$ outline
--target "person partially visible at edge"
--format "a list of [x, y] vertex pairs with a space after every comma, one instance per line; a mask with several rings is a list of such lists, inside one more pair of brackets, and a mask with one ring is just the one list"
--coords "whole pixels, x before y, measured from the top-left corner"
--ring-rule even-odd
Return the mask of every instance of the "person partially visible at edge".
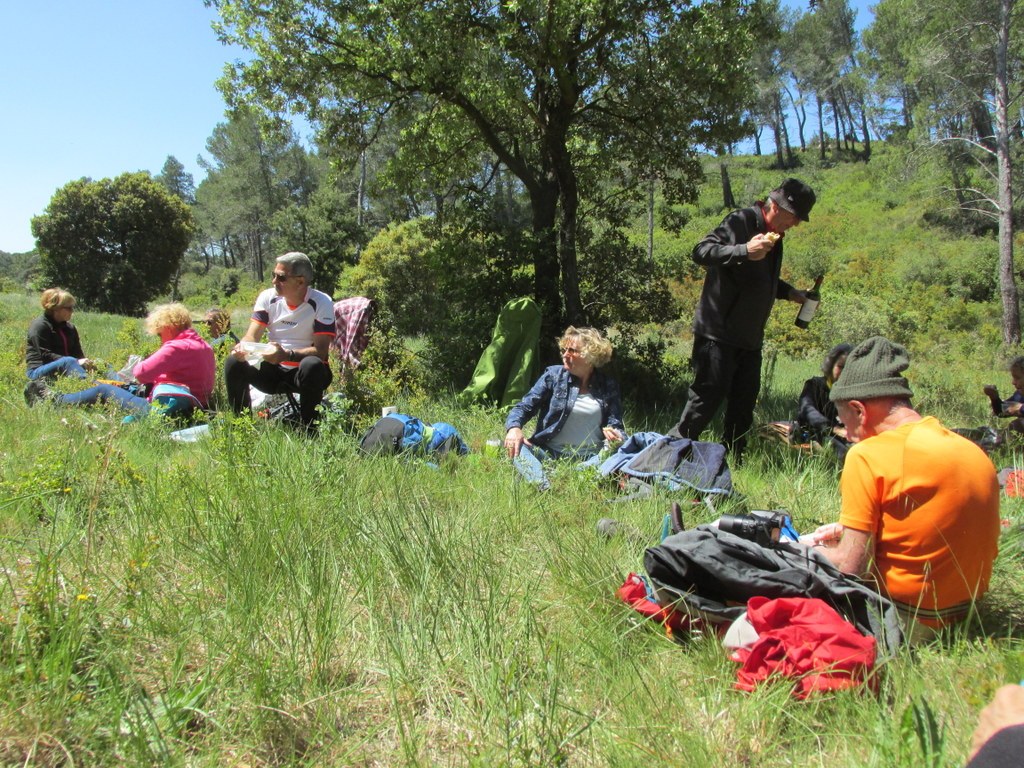
[[[593, 328], [577, 328], [569, 326], [559, 341], [563, 364], [548, 367], [524, 398], [513, 407], [506, 420], [505, 448], [522, 477], [544, 490], [549, 485], [542, 461], [564, 457], [586, 459], [598, 453], [607, 441], [614, 442], [624, 439], [621, 401], [618, 383], [599, 369], [611, 360], [612, 344]], [[524, 437], [523, 426], [536, 415], [536, 428], [529, 440]]]
[[[299, 393], [300, 423], [308, 429], [315, 428], [318, 407], [333, 377], [328, 362], [329, 346], [335, 335], [335, 319], [332, 297], [311, 287], [313, 270], [309, 257], [299, 252], [290, 252], [277, 257], [272, 277], [273, 287], [263, 291], [256, 300], [248, 329], [225, 361], [225, 383], [230, 406], [236, 414], [251, 406], [249, 385], [267, 394], [290, 392]], [[273, 349], [262, 356], [262, 361], [257, 368], [247, 363], [244, 342], [259, 342], [265, 334]]]
[[76, 302], [74, 296], [63, 288], [51, 288], [42, 292], [40, 299], [43, 315], [33, 320], [28, 329], [26, 352], [26, 364], [28, 380], [32, 381], [64, 375], [85, 379], [89, 371], [93, 369], [93, 363], [84, 354], [77, 329], [71, 321]]
[[1013, 768], [1021, 765], [1024, 751], [1024, 686], [1008, 683], [997, 690], [992, 700], [981, 712], [972, 739], [971, 756], [965, 768]]
[[206, 313], [203, 321], [208, 327], [212, 346], [219, 346], [229, 342], [233, 345], [237, 344], [240, 340], [232, 330], [230, 313], [223, 309], [217, 308], [209, 308]]
[[935, 630], [965, 620], [974, 602], [986, 593], [998, 549], [999, 523], [999, 488], [995, 468], [980, 447], [944, 427], [935, 417], [922, 417], [911, 405], [912, 391], [902, 373], [909, 365], [909, 356], [903, 347], [876, 335], [850, 351], [841, 377], [829, 393], [852, 442], [840, 479], [841, 509], [838, 525], [823, 526], [813, 535], [822, 552], [844, 573], [873, 578], [899, 609], [910, 642], [930, 639]]
[[800, 396], [797, 417], [797, 426], [801, 433], [806, 433], [807, 439], [817, 442], [822, 445], [832, 445], [840, 459], [844, 459], [849, 444], [846, 438], [846, 430], [839, 418], [836, 406], [829, 398], [831, 390], [844, 368], [848, 353], [852, 350], [852, 344], [842, 343], [832, 348], [824, 359], [821, 370], [823, 375], [810, 378], [806, 380]]
[[692, 253], [693, 260], [705, 268], [705, 278], [694, 321], [694, 339], [692, 357], [693, 379], [680, 420], [669, 434], [697, 440], [726, 400], [723, 441], [737, 460], [741, 459], [760, 387], [764, 329], [775, 299], [785, 299], [802, 305], [806, 294], [780, 279], [785, 233], [807, 220], [817, 198], [811, 187], [791, 177], [770, 193], [768, 200], [730, 213], [719, 226], [696, 245]]
[[1010, 361], [1009, 370], [1014, 391], [1005, 401], [1000, 398], [996, 385], [986, 385], [983, 389], [984, 394], [989, 397], [993, 414], [998, 417], [1013, 418], [1007, 428], [1016, 432], [1024, 432], [1024, 356], [1019, 356]]
[[119, 386], [102, 382], [76, 392], [50, 395], [55, 403], [63, 405], [90, 405], [109, 402], [133, 413], [131, 418], [147, 415], [154, 407], [170, 415], [187, 416], [196, 407], [207, 408], [214, 387], [215, 365], [212, 349], [191, 327], [191, 314], [182, 304], [169, 304], [155, 307], [146, 318], [145, 327], [148, 333], [159, 336], [161, 344], [157, 351], [134, 366], [133, 375], [138, 382], [148, 386], [148, 397], [138, 396]]

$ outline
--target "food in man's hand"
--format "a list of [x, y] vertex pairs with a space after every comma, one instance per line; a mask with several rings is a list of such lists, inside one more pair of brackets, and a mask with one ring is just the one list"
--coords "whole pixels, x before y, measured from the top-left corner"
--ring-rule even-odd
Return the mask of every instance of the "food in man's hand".
[[771, 232], [765, 233], [765, 238], [774, 246], [781, 236], [779, 233]]

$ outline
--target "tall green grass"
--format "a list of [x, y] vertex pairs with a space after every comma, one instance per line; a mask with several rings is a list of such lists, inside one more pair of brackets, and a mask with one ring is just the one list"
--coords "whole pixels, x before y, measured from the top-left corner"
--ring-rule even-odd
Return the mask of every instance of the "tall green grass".
[[[1006, 537], [991, 595], [975, 622], [943, 641], [883, 663], [878, 693], [847, 691], [797, 703], [782, 683], [747, 695], [734, 691], [735, 666], [710, 634], [671, 639], [614, 598], [626, 573], [640, 570], [644, 548], [657, 542], [670, 495], [619, 503], [616, 488], [565, 466], [555, 470], [552, 491], [541, 494], [518, 483], [508, 462], [479, 455], [427, 463], [359, 456], [355, 436], [336, 424], [313, 441], [259, 420], [216, 418], [206, 442], [173, 444], [157, 419], [122, 427], [118, 413], [26, 406], [21, 401], [22, 368], [8, 345], [0, 382], [0, 765], [326, 765], [949, 766], [962, 764], [978, 710], [999, 684], [1022, 677], [1020, 537]], [[802, 529], [836, 518], [838, 470], [830, 455], [800, 455], [768, 440], [756, 440], [733, 480], [748, 506], [789, 509]], [[1005, 387], [1005, 373], [913, 362], [917, 395], [953, 424], [986, 423], [980, 385], [991, 378]], [[802, 359], [778, 358], [766, 380], [758, 420], [788, 418], [803, 379], [816, 372], [818, 354]], [[420, 398], [397, 404], [427, 419], [452, 421], [475, 447], [501, 434], [501, 413]], [[115, 355], [124, 319], [77, 316], [89, 354]], [[0, 296], [0, 336], [15, 346], [34, 310], [29, 301]], [[633, 402], [627, 415], [629, 428], [668, 429], [677, 414], [668, 407], [651, 413]], [[594, 532], [600, 517], [618, 518], [632, 533], [606, 540]], [[1007, 499], [1002, 514], [1016, 524], [1021, 520], [1021, 502]], [[700, 505], [687, 510], [690, 525], [713, 517]], [[1011, 450], [997, 460], [1020, 460]]]

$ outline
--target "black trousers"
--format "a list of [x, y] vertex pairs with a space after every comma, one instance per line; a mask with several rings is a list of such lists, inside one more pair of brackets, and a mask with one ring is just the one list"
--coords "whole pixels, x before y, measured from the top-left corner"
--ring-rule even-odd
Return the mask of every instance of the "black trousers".
[[727, 402], [724, 420], [723, 443], [738, 459], [742, 454], [747, 435], [753, 424], [753, 413], [760, 387], [762, 350], [746, 350], [698, 336], [694, 341], [691, 363], [694, 377], [688, 392], [688, 399], [678, 423], [670, 434], [697, 440], [721, 407], [723, 400]]
[[333, 378], [329, 365], [316, 356], [305, 356], [296, 368], [284, 369], [277, 365], [264, 363], [255, 368], [244, 360], [229, 356], [225, 362], [224, 375], [229, 404], [235, 414], [251, 406], [249, 391], [250, 385], [263, 392], [273, 394], [291, 392], [299, 394], [300, 417], [303, 424], [311, 424], [316, 420], [317, 414], [316, 410]]

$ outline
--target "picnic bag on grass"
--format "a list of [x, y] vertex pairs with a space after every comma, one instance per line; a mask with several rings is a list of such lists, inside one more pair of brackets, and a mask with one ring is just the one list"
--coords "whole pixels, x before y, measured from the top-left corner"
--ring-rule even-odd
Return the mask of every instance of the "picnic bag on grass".
[[442, 455], [452, 452], [462, 455], [468, 453], [468, 449], [455, 427], [445, 422], [427, 424], [415, 417], [396, 413], [381, 417], [361, 439], [360, 450], [370, 455], [393, 454], [416, 451], [438, 455]]

